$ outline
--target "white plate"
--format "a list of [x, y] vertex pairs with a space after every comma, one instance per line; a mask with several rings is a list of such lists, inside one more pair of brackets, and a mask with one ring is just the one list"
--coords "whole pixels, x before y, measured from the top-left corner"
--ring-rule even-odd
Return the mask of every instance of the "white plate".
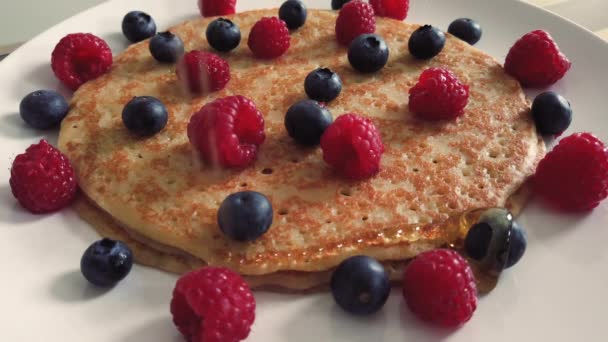
[[[0, 259], [2, 263], [0, 341], [182, 341], [171, 321], [168, 306], [176, 276], [136, 266], [126, 280], [112, 290], [102, 291], [88, 285], [79, 273], [79, 262], [82, 252], [98, 236], [70, 210], [51, 215], [34, 216], [21, 209], [12, 197], [8, 183], [10, 167], [13, 157], [42, 136], [56, 142], [56, 133], [33, 131], [25, 126], [18, 115], [19, 100], [28, 92], [43, 88], [61, 88], [53, 76], [49, 65], [51, 49], [62, 36], [74, 32], [93, 32], [107, 40], [117, 54], [127, 45], [119, 29], [122, 17], [128, 10], [141, 9], [153, 15], [160, 29], [197, 15], [196, 0], [149, 0], [125, 1], [115, 0], [86, 11], [41, 34], [0, 63], [0, 150], [4, 156], [0, 176]], [[404, 306], [399, 291], [395, 291], [382, 311], [373, 317], [353, 318], [337, 308], [329, 294], [301, 296], [257, 293], [257, 317], [249, 341], [269, 342], [348, 341], [526, 341], [606, 341], [605, 314], [608, 304], [608, 204], [604, 203], [590, 214], [574, 216], [557, 214], [532, 203], [525, 211], [521, 222], [529, 231], [529, 249], [523, 261], [505, 275], [494, 292], [482, 299], [472, 320], [461, 329], [454, 331], [439, 330], [417, 321]], [[501, 60], [515, 40], [526, 32], [540, 27], [550, 32], [574, 64], [568, 75], [553, 87], [571, 101], [574, 111], [574, 120], [569, 132], [591, 131], [608, 141], [608, 95], [605, 84], [608, 79], [608, 45], [587, 31], [561, 18], [521, 2], [502, 0], [413, 0], [408, 21], [433, 24], [445, 29], [452, 19], [463, 16], [477, 19], [485, 31], [479, 47]], [[278, 7], [281, 0], [240, 0], [239, 11], [260, 7]], [[330, 0], [307, 1], [309, 8], [329, 7]]]

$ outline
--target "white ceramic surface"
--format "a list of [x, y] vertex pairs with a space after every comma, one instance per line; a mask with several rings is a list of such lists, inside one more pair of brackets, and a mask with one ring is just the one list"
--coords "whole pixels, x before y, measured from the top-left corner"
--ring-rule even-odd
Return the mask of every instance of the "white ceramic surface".
[[[120, 19], [128, 10], [141, 9], [153, 14], [160, 29], [197, 15], [195, 0], [114, 0], [82, 13], [36, 37], [0, 63], [0, 150], [3, 156], [0, 171], [0, 259], [2, 274], [0, 285], [0, 341], [85, 341], [92, 342], [123, 341], [182, 341], [171, 322], [168, 306], [175, 276], [136, 265], [127, 279], [112, 290], [104, 291], [89, 286], [79, 273], [79, 260], [84, 249], [97, 238], [96, 234], [69, 209], [53, 215], [34, 216], [21, 209], [12, 197], [8, 183], [9, 169], [14, 156], [42, 137], [56, 141], [56, 133], [34, 131], [26, 127], [18, 115], [19, 100], [28, 92], [43, 88], [56, 88], [68, 94], [53, 77], [49, 63], [52, 47], [65, 34], [79, 31], [92, 32], [107, 40], [117, 54], [127, 45], [120, 31]], [[608, 306], [608, 202], [586, 215], [564, 215], [551, 212], [534, 202], [525, 211], [520, 221], [528, 230], [529, 250], [521, 263], [505, 274], [496, 290], [480, 301], [473, 319], [461, 329], [454, 331], [437, 330], [416, 320], [404, 306], [399, 292], [395, 290], [386, 306], [377, 315], [366, 318], [352, 318], [337, 308], [328, 293], [306, 296], [257, 293], [257, 318], [249, 341], [263, 342], [356, 341], [509, 341], [606, 341], [605, 311]], [[574, 64], [569, 74], [554, 87], [571, 101], [574, 111], [574, 121], [569, 131], [591, 131], [608, 141], [608, 99], [605, 82], [608, 78], [608, 45], [582, 28], [551, 14], [516, 1], [498, 0], [413, 0], [408, 21], [434, 24], [445, 29], [452, 19], [463, 16], [477, 18], [484, 30], [484, 36], [478, 46], [502, 61], [509, 48], [518, 37], [532, 29], [541, 28], [550, 31]], [[280, 6], [280, 0], [241, 0], [238, 10]], [[329, 0], [305, 0], [310, 8], [329, 7]]]

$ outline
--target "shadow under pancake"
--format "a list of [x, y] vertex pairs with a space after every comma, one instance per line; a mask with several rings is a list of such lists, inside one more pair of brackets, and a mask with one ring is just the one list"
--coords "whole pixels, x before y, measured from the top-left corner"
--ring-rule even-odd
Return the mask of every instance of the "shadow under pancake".
[[137, 326], [138, 327], [121, 338], [114, 340], [117, 341], [131, 342], [134, 341], [161, 342], [182, 342], [185, 340], [174, 325], [171, 317], [169, 313], [150, 320], [143, 321]]
[[39, 220], [45, 217], [45, 215], [35, 214], [30, 213], [20, 205], [14, 197], [11, 191], [10, 185], [7, 183], [0, 186], [0, 222], [11, 224], [20, 224], [34, 222]]
[[105, 288], [96, 287], [88, 282], [81, 273], [80, 270], [72, 270], [59, 275], [51, 282], [50, 292], [53, 297], [59, 301], [64, 302], [75, 302], [92, 300], [102, 296], [111, 290], [111, 287]]

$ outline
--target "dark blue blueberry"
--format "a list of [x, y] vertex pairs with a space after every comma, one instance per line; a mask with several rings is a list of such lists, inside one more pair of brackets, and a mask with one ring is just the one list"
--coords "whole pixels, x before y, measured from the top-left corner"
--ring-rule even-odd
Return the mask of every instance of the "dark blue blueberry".
[[424, 25], [413, 32], [408, 41], [408, 48], [411, 55], [418, 59], [429, 59], [440, 53], [444, 46], [446, 41], [445, 34], [438, 29], [430, 25]]
[[517, 263], [521, 258], [525, 252], [527, 245], [527, 239], [525, 231], [521, 227], [517, 221], [514, 220], [510, 236], [509, 249], [509, 255], [506, 264], [505, 268], [509, 268]]
[[123, 122], [129, 131], [139, 136], [150, 136], [156, 134], [164, 128], [168, 120], [168, 113], [166, 108], [160, 100], [150, 96], [143, 96], [139, 97], [135, 97], [123, 108], [122, 117]]
[[387, 63], [389, 55], [389, 50], [387, 45], [383, 38], [375, 34], [362, 34], [353, 40], [350, 45], [348, 53], [348, 60], [353, 68], [361, 72], [368, 73], [375, 72], [383, 68]]
[[342, 8], [344, 4], [345, 4], [352, 0], [332, 0], [331, 3], [332, 9], [334, 10], [338, 10]]
[[120, 241], [116, 241], [105, 238], [94, 243], [86, 249], [81, 259], [81, 271], [84, 277], [91, 283], [97, 286], [104, 287], [108, 287], [113, 286], [126, 277], [129, 273], [133, 264], [133, 254], [127, 245]]
[[67, 114], [69, 107], [67, 102], [61, 95], [54, 91], [46, 90], [38, 90], [27, 95], [20, 103], [20, 114], [23, 120], [29, 125], [38, 129], [47, 129], [57, 126]]
[[206, 32], [206, 37], [210, 45], [215, 49], [222, 52], [227, 52], [233, 50], [240, 44], [241, 38], [241, 33], [239, 27], [229, 19], [219, 18], [211, 22], [208, 26]]
[[342, 89], [342, 82], [338, 74], [327, 68], [318, 68], [307, 75], [305, 82], [305, 91], [309, 98], [321, 102], [329, 102], [335, 99], [340, 93]]
[[144, 40], [153, 36], [156, 34], [156, 26], [155, 22], [151, 16], [146, 13], [139, 11], [131, 11], [124, 16], [122, 23], [122, 31], [126, 38], [130, 41], [134, 43]]
[[251, 191], [244, 191], [229, 195], [222, 203], [219, 208], [217, 218], [219, 227], [225, 235], [234, 240], [241, 241], [251, 241], [256, 239], [265, 233], [271, 226], [273, 219], [273, 211], [272, 206], [268, 198], [259, 192]]
[[480, 25], [475, 21], [471, 19], [467, 18], [459, 18], [454, 21], [449, 25], [448, 30], [449, 33], [468, 43], [472, 45], [476, 44], [480, 39], [482, 35], [482, 30]]
[[150, 40], [149, 47], [151, 55], [158, 61], [164, 63], [175, 63], [184, 53], [184, 45], [180, 37], [170, 32], [163, 32], [157, 34]]
[[305, 5], [301, 1], [297, 0], [288, 0], [282, 4], [279, 10], [279, 18], [285, 22], [287, 26], [290, 30], [294, 30], [299, 28], [305, 24], [307, 16], [307, 10]]
[[374, 313], [381, 309], [387, 300], [391, 289], [389, 277], [382, 264], [372, 258], [365, 256], [354, 256], [342, 262], [336, 269], [332, 275], [331, 280], [331, 290], [336, 303], [347, 312], [359, 315], [366, 315]]
[[534, 100], [532, 106], [532, 114], [538, 130], [542, 135], [553, 135], [562, 133], [568, 128], [572, 120], [572, 110], [569, 102], [562, 96], [552, 91], [548, 91], [537, 96]]
[[320, 144], [320, 139], [326, 128], [332, 123], [333, 119], [331, 114], [328, 109], [321, 105], [317, 102], [312, 100], [303, 100], [291, 106], [285, 116], [284, 123], [289, 135], [300, 144], [308, 146], [314, 146]]

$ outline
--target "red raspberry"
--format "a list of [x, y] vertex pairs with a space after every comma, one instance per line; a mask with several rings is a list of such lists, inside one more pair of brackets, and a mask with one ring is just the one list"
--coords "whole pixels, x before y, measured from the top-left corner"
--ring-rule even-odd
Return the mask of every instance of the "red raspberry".
[[451, 71], [441, 68], [429, 68], [420, 75], [418, 83], [409, 90], [409, 110], [421, 117], [428, 120], [434, 120], [453, 119], [463, 114], [468, 101], [469, 91], [469, 86], [462, 83], [459, 80]]
[[198, 4], [200, 12], [203, 17], [209, 17], [214, 16], [234, 14], [236, 11], [236, 0], [198, 0]]
[[68, 205], [76, 195], [77, 185], [73, 168], [66, 156], [46, 141], [42, 140], [37, 144], [31, 145], [24, 153], [17, 156], [12, 164], [11, 175], [9, 182], [14, 196], [24, 208], [33, 213], [46, 213], [58, 210]]
[[250, 329], [255, 319], [255, 312], [256, 304], [255, 299], [248, 285], [240, 275], [226, 268], [209, 267], [204, 268], [185, 274], [178, 280], [174, 289], [170, 308], [173, 318], [173, 322], [188, 341], [207, 342], [236, 342], [246, 339], [250, 333]]
[[533, 181], [535, 192], [545, 201], [556, 208], [567, 211], [583, 211], [590, 210], [598, 206], [600, 202], [608, 196], [608, 153], [604, 144], [596, 137], [589, 133], [576, 133], [562, 139], [541, 161], [538, 166]]
[[470, 319], [476, 309], [477, 300], [476, 296], [477, 292], [474, 276], [470, 267], [466, 260], [456, 252], [448, 249], [437, 249], [420, 254], [406, 266], [404, 276], [403, 295], [408, 306], [413, 313], [422, 320], [445, 327], [456, 327], [462, 325]]
[[223, 89], [231, 78], [229, 63], [217, 55], [209, 52], [194, 50], [185, 54], [178, 64], [176, 71], [179, 79], [185, 81], [191, 92], [198, 94], [204, 94]]
[[321, 138], [320, 144], [323, 152], [323, 157], [326, 162], [333, 167], [344, 177], [354, 180], [358, 180], [368, 178], [375, 175], [379, 172], [381, 157], [384, 152], [384, 146], [379, 132], [371, 120], [352, 113], [339, 116], [325, 131]]
[[256, 22], [252, 28], [248, 40], [248, 45], [250, 49], [256, 57], [264, 59], [270, 59], [279, 57], [285, 53], [290, 47], [290, 35], [286, 23], [282, 20], [276, 17], [265, 17]]
[[265, 140], [264, 123], [264, 118], [253, 102], [242, 96], [231, 96], [215, 100], [207, 104], [191, 117], [188, 127], [188, 138], [204, 160], [214, 165], [225, 167], [245, 167], [256, 161], [258, 148]]
[[510, 50], [507, 55], [504, 67], [506, 72], [516, 78], [524, 87], [543, 87], [551, 85], [561, 79], [571, 67], [571, 63], [561, 51], [550, 35], [546, 31], [540, 30], [535, 30], [525, 35], [516, 42]]
[[109, 70], [113, 62], [111, 49], [104, 40], [94, 35], [86, 33], [77, 33], [75, 34], [69, 34], [60, 40], [52, 52], [51, 63], [52, 69], [59, 80], [66, 86], [72, 90], [78, 89], [83, 83], [96, 78], [105, 73]]
[[335, 26], [336, 37], [339, 43], [343, 45], [349, 45], [353, 39], [362, 34], [367, 33], [374, 33], [376, 28], [376, 23], [374, 14], [374, 10], [371, 5], [360, 0], [354, 0], [345, 4], [340, 11]]
[[399, 20], [404, 20], [407, 16], [409, 8], [409, 0], [371, 0], [369, 1], [373, 8], [376, 15], [384, 17], [387, 17]]

